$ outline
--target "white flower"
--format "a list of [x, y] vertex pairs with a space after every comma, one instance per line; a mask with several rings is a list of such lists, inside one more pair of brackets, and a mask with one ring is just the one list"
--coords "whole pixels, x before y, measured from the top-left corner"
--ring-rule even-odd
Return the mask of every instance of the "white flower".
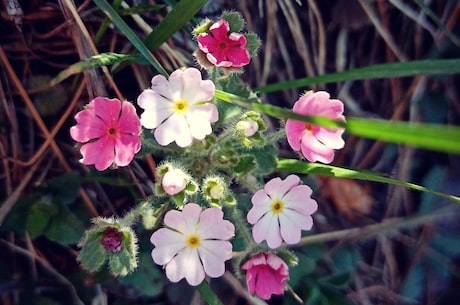
[[206, 274], [213, 278], [222, 276], [225, 271], [225, 261], [232, 258], [232, 244], [227, 240], [234, 236], [234, 225], [227, 220], [223, 220], [223, 212], [218, 208], [209, 208], [204, 210], [198, 205], [194, 203], [190, 203], [185, 205], [182, 211], [172, 210], [167, 213], [164, 218], [164, 224], [168, 227], [160, 229], [153, 233], [150, 240], [155, 247], [152, 251], [152, 257], [155, 263], [165, 266], [166, 275], [171, 282], [178, 282], [184, 277], [190, 285], [195, 286], [200, 284], [204, 279]]
[[148, 129], [155, 129], [154, 136], [159, 144], [165, 146], [175, 141], [178, 146], [182, 147], [186, 147], [190, 145], [194, 138], [201, 140], [212, 132], [211, 123], [218, 121], [218, 114], [217, 107], [210, 102], [213, 98], [215, 90], [215, 86], [213, 82], [209, 80], [202, 80], [200, 71], [195, 68], [188, 68], [186, 69], [178, 69], [171, 74], [168, 81], [163, 75], [156, 75], [152, 80], [152, 88], [144, 90], [140, 95], [137, 100], [138, 105], [145, 110], [141, 116], [141, 122], [144, 127]]
[[273, 249], [279, 247], [283, 240], [289, 244], [294, 244], [300, 241], [302, 230], [310, 230], [313, 224], [313, 220], [311, 216], [317, 209], [317, 202], [310, 197], [312, 193], [311, 188], [305, 185], [300, 185], [300, 178], [295, 175], [289, 175], [284, 181], [279, 178], [272, 179], [265, 185], [264, 189], [258, 190], [251, 199], [253, 206], [246, 216], [249, 223], [254, 225], [252, 233], [255, 241], [259, 243], [266, 240], [269, 247]]

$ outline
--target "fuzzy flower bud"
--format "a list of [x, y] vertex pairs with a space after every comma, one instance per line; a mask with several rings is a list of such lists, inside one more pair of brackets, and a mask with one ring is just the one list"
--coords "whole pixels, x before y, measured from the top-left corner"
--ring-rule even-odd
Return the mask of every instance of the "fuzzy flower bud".
[[164, 191], [168, 194], [172, 196], [179, 193], [184, 190], [187, 184], [187, 177], [185, 173], [181, 170], [176, 168], [173, 169], [166, 172], [162, 179], [161, 183]]
[[223, 205], [231, 205], [235, 204], [235, 200], [228, 190], [227, 183], [221, 177], [215, 176], [205, 178], [202, 188], [205, 198], [211, 205], [219, 207]]
[[114, 276], [125, 276], [134, 270], [137, 266], [137, 255], [138, 249], [137, 242], [137, 238], [133, 230], [120, 219], [98, 217], [93, 220], [94, 225], [86, 231], [84, 239], [80, 242], [79, 246], [81, 249], [77, 257], [83, 268], [93, 272], [100, 270], [107, 261], [107, 265]]
[[120, 231], [113, 227], [108, 227], [103, 234], [101, 240], [102, 245], [110, 252], [120, 252], [120, 251], [122, 247], [123, 235]]
[[259, 127], [258, 123], [256, 121], [250, 120], [245, 120], [237, 123], [236, 127], [237, 131], [242, 133], [246, 137], [250, 137], [252, 136], [258, 131]]

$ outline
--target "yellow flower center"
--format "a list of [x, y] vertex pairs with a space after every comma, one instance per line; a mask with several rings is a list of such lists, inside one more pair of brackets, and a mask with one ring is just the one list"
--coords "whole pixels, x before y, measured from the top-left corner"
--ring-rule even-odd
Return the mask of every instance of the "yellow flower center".
[[279, 214], [283, 212], [284, 208], [284, 203], [280, 200], [274, 200], [271, 205], [271, 209], [274, 214]]
[[201, 240], [200, 236], [193, 234], [187, 237], [186, 243], [188, 247], [192, 248], [196, 248], [200, 246], [201, 244]]
[[175, 101], [174, 106], [174, 111], [179, 114], [181, 114], [187, 111], [188, 107], [188, 105], [187, 101], [183, 99], [178, 99], [180, 100]]

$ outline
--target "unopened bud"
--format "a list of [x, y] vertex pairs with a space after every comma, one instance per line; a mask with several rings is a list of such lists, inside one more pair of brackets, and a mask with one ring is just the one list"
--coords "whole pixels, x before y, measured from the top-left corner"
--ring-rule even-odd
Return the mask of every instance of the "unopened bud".
[[187, 184], [187, 177], [183, 171], [179, 169], [175, 168], [176, 169], [172, 169], [165, 173], [165, 174], [162, 178], [162, 186], [164, 191], [168, 194], [172, 196], [179, 193], [184, 190]]

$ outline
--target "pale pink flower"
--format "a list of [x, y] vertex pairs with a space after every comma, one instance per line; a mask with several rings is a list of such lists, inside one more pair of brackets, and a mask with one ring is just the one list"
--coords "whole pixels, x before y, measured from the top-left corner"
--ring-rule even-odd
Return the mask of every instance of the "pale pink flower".
[[183, 70], [179, 69], [173, 72], [170, 76], [168, 81], [163, 75], [156, 75], [152, 80], [152, 89], [147, 89], [142, 92], [137, 100], [139, 106], [145, 110], [141, 116], [141, 122], [144, 127], [148, 129], [155, 129], [154, 134], [155, 138], [159, 144], [165, 146], [175, 141], [179, 147], [184, 147], [188, 146], [192, 143], [193, 138], [201, 140], [212, 132], [211, 123], [218, 121], [217, 107], [210, 102], [213, 98], [215, 90], [215, 86], [213, 82], [209, 80], [202, 80], [200, 71], [194, 68], [188, 68]]
[[261, 298], [266, 300], [270, 299], [272, 294], [279, 295], [284, 294], [285, 283], [289, 278], [289, 270], [287, 265], [281, 258], [274, 254], [270, 253], [259, 253], [251, 258], [243, 264], [242, 269], [247, 271], [246, 276], [246, 281], [248, 288], [250, 294], [255, 294]]
[[105, 97], [97, 97], [89, 103], [86, 108], [75, 115], [76, 125], [70, 128], [70, 134], [73, 139], [78, 142], [85, 143], [80, 149], [83, 158], [79, 161], [86, 165], [94, 164], [96, 169], [100, 171], [104, 170], [114, 163], [119, 166], [126, 166], [131, 162], [134, 156], [141, 148], [140, 135], [141, 125], [134, 106], [128, 101], [121, 102], [117, 99], [109, 99]]
[[200, 33], [197, 38], [199, 49], [206, 53], [206, 56], [209, 61], [216, 66], [221, 67], [241, 67], [247, 65], [250, 61], [250, 56], [248, 51], [246, 48], [247, 41], [244, 35], [239, 33], [229, 33], [230, 29], [227, 20], [221, 19], [213, 24], [209, 29], [209, 33]]
[[259, 243], [266, 239], [269, 248], [276, 248], [280, 246], [283, 240], [289, 244], [294, 244], [300, 241], [301, 235], [301, 230], [310, 230], [313, 224], [313, 220], [311, 216], [317, 209], [317, 202], [311, 198], [312, 191], [310, 187], [305, 185], [300, 185], [300, 178], [295, 175], [289, 175], [284, 181], [279, 178], [272, 179], [265, 185], [264, 189], [258, 190], [251, 199], [253, 206], [247, 214], [247, 219], [249, 223], [254, 225], [252, 232], [255, 241]]
[[[334, 158], [334, 149], [340, 149], [344, 147], [344, 142], [341, 137], [345, 128], [326, 128], [313, 124], [292, 119], [288, 119], [286, 123], [286, 132], [289, 145], [296, 151], [301, 150], [304, 157], [311, 162], [331, 163]], [[346, 121], [343, 115], [344, 105], [340, 100], [334, 99], [330, 99], [330, 94], [322, 90], [318, 92], [307, 94], [299, 98], [294, 105], [293, 110], [294, 113], [310, 116], [320, 116], [339, 121]]]
[[152, 253], [152, 257], [155, 263], [161, 265], [165, 266], [166, 275], [171, 282], [178, 282], [184, 277], [190, 285], [195, 286], [200, 284], [204, 279], [206, 274], [213, 278], [219, 277], [223, 275], [225, 271], [225, 261], [232, 258], [232, 244], [227, 240], [234, 236], [234, 225], [230, 222], [223, 219], [223, 212], [218, 208], [209, 208], [204, 210], [198, 205], [194, 203], [189, 203], [184, 206], [182, 211], [172, 210], [167, 213], [164, 218], [165, 228], [161, 228], [153, 233], [150, 240], [154, 246]]
[[166, 172], [162, 178], [161, 184], [164, 191], [168, 194], [172, 196], [179, 193], [184, 190], [187, 184], [187, 176], [182, 170], [175, 168]]

